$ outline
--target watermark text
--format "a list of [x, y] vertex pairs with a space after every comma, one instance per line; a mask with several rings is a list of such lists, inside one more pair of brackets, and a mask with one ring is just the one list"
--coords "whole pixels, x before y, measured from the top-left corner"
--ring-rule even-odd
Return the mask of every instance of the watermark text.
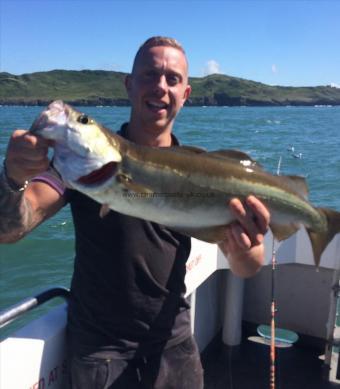
[[168, 198], [211, 198], [215, 196], [216, 195], [212, 192], [137, 192], [125, 192], [127, 193], [123, 193], [123, 197], [134, 198], [163, 198], [161, 197]]

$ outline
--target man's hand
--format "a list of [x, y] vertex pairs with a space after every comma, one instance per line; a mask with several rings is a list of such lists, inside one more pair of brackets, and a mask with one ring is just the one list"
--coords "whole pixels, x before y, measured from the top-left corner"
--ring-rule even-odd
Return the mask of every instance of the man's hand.
[[8, 178], [19, 186], [23, 185], [26, 181], [40, 173], [46, 171], [49, 165], [49, 161], [47, 155], [48, 151], [49, 141], [31, 134], [29, 131], [23, 130], [15, 130], [12, 135], [9, 142], [6, 155], [6, 167]]
[[270, 218], [269, 212], [263, 203], [254, 196], [249, 196], [243, 204], [238, 198], [232, 199], [229, 204], [230, 210], [237, 220], [226, 228], [226, 239], [218, 244], [225, 256], [228, 256], [230, 267], [234, 274], [243, 277], [249, 277], [255, 274], [263, 264], [264, 260], [264, 236], [268, 229]]
[[27, 187], [25, 191], [18, 190], [24, 186], [26, 181], [46, 171], [49, 167], [48, 148], [51, 143], [24, 130], [15, 130], [11, 137], [7, 149], [5, 162], [6, 172], [5, 170], [6, 178], [2, 172], [0, 184], [0, 243], [11, 243], [19, 240], [43, 221], [57, 212], [64, 204], [64, 198], [56, 190], [45, 183], [41, 182], [31, 182]]

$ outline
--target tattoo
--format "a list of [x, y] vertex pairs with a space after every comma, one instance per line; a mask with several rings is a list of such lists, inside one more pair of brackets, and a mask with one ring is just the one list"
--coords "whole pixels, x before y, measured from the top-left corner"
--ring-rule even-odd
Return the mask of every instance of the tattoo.
[[0, 174], [0, 242], [7, 243], [16, 241], [25, 235], [31, 228], [29, 227], [33, 225], [33, 213], [29, 202], [24, 198], [24, 190], [13, 190], [9, 183], [4, 170]]

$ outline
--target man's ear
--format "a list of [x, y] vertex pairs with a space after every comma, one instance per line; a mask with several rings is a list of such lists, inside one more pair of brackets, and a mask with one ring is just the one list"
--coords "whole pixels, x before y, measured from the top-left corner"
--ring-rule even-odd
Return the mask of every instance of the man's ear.
[[190, 85], [187, 85], [186, 89], [185, 90], [183, 95], [182, 106], [183, 106], [189, 97], [191, 93], [192, 89]]
[[130, 74], [126, 76], [125, 79], [125, 87], [128, 94], [131, 89], [131, 85], [132, 79], [130, 78], [132, 78]]

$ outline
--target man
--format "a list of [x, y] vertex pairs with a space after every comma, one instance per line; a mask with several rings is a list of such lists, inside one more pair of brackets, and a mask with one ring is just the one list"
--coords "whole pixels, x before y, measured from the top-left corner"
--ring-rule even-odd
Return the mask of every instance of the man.
[[[0, 183], [0, 242], [15, 242], [70, 202], [75, 227], [76, 241], [75, 268], [72, 281], [68, 325], [69, 348], [72, 388], [131, 388], [196, 389], [203, 388], [203, 373], [196, 344], [191, 335], [189, 309], [184, 296], [185, 264], [190, 251], [190, 238], [153, 223], [111, 211], [103, 220], [99, 216], [100, 205], [76, 191], [64, 189], [47, 158], [48, 142], [23, 130], [16, 130], [10, 139]], [[170, 38], [154, 37], [146, 41], [137, 52], [131, 74], [126, 79], [126, 88], [132, 105], [130, 120], [119, 132], [123, 137], [140, 144], [167, 148], [179, 142], [172, 133], [175, 117], [190, 95], [191, 89], [188, 83], [188, 66], [185, 52], [178, 42]], [[264, 205], [251, 195], [243, 205], [237, 198], [228, 204], [238, 221], [226, 228], [226, 238], [218, 245], [228, 258], [232, 271], [239, 276], [247, 277], [253, 275], [262, 266], [264, 254], [263, 237], [269, 222], [269, 214]]]

